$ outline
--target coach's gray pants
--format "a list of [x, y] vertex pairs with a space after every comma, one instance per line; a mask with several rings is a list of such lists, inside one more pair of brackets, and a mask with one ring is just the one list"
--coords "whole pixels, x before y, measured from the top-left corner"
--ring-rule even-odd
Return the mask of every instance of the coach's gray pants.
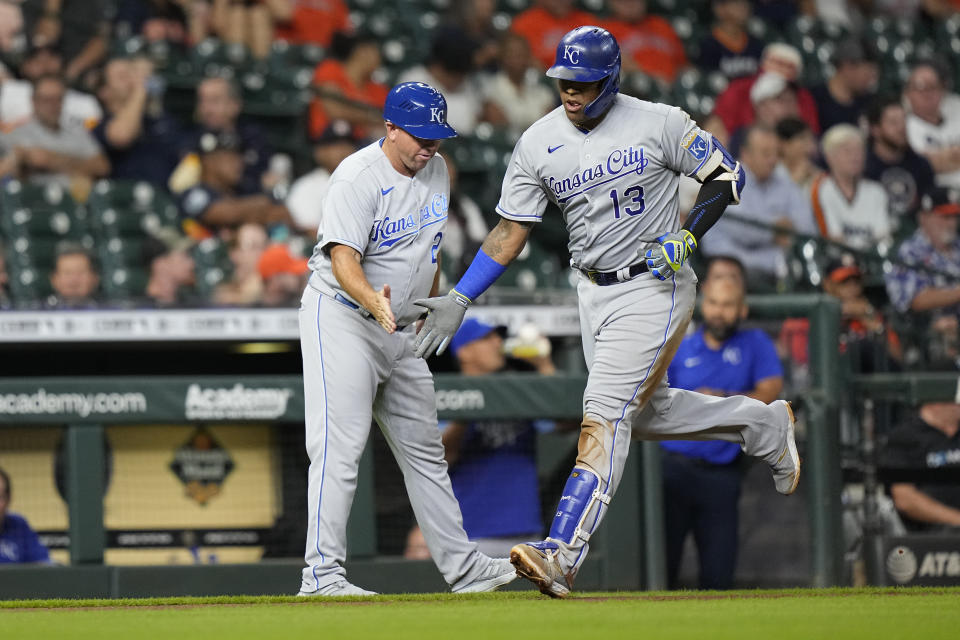
[[[584, 415], [576, 466], [594, 471], [600, 479], [599, 490], [612, 497], [622, 476], [631, 437], [647, 440], [723, 440], [738, 443], [746, 453], [772, 464], [783, 449], [790, 418], [783, 401], [769, 405], [744, 396], [720, 398], [667, 387], [666, 370], [684, 336], [695, 305], [697, 279], [693, 271], [687, 264], [671, 279], [661, 281], [646, 273], [628, 282], [600, 287], [581, 276], [578, 288], [582, 341], [589, 374], [584, 396]], [[561, 565], [574, 574], [588, 552], [588, 545], [578, 538], [571, 544], [561, 544]], [[602, 501], [594, 501], [581, 527], [589, 534], [595, 530], [605, 511]]]
[[376, 419], [401, 469], [413, 509], [434, 561], [447, 582], [454, 588], [472, 581], [488, 568], [488, 559], [478, 552], [463, 530], [461, 513], [451, 487], [437, 420], [433, 379], [425, 361], [414, 356], [414, 327], [388, 335], [378, 324], [308, 285], [302, 298], [299, 316], [304, 373], [306, 446], [311, 463], [309, 468], [307, 537], [301, 591], [310, 593], [345, 578], [346, 526], [357, 483], [358, 464], [368, 438], [372, 419]]

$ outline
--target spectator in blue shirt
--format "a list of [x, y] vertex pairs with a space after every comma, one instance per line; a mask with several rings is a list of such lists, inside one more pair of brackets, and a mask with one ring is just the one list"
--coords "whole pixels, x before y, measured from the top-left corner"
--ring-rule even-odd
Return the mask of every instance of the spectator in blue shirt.
[[712, 7], [715, 20], [711, 31], [701, 42], [697, 65], [703, 72], [720, 71], [726, 78], [731, 79], [755, 75], [758, 70], [765, 43], [748, 32], [747, 27], [751, 14], [751, 6], [749, 0], [713, 0]]
[[[662, 441], [668, 585], [676, 589], [684, 541], [692, 531], [699, 555], [699, 586], [703, 589], [726, 589], [732, 586], [738, 547], [738, 502], [740, 494], [741, 470], [738, 461], [742, 449], [734, 443], [715, 441]], [[668, 370], [670, 386], [716, 396], [743, 395], [769, 403], [777, 398], [783, 387], [782, 368], [772, 340], [761, 330], [739, 328], [748, 313], [742, 278], [725, 276], [707, 279], [702, 289], [703, 326], [683, 340]]]
[[147, 181], [166, 190], [168, 178], [179, 160], [180, 128], [174, 120], [164, 112], [162, 101], [162, 82], [153, 73], [152, 63], [145, 59], [113, 58], [104, 68], [103, 81], [98, 94], [107, 115], [93, 130], [93, 135], [104, 150], [111, 164], [110, 178]]
[[197, 88], [196, 120], [198, 125], [186, 138], [189, 151], [196, 147], [198, 140], [210, 131], [234, 136], [238, 139], [243, 171], [241, 179], [237, 186], [237, 192], [242, 195], [260, 194], [267, 190], [264, 181], [265, 174], [269, 173], [269, 163], [273, 152], [262, 129], [257, 125], [244, 119], [241, 115], [243, 103], [239, 86], [230, 79], [222, 77], [209, 77], [201, 81]]
[[870, 134], [864, 176], [881, 183], [887, 192], [889, 212], [893, 222], [899, 226], [906, 222], [912, 227], [919, 208], [921, 196], [930, 192], [935, 183], [935, 174], [928, 160], [911, 149], [908, 143], [906, 125], [906, 113], [899, 95], [882, 97], [872, 102], [865, 111]]
[[4, 470], [0, 468], [0, 564], [7, 563], [50, 563], [48, 550], [41, 542], [26, 520], [22, 516], [8, 512], [8, 507], [11, 501], [11, 484], [9, 476]]
[[242, 145], [239, 137], [233, 134], [210, 130], [200, 135], [196, 142], [200, 165], [200, 181], [178, 195], [183, 229], [191, 237], [200, 240], [222, 229], [234, 229], [246, 223], [254, 223], [266, 226], [285, 225], [292, 227], [292, 220], [286, 207], [265, 194], [244, 195], [238, 191], [243, 175]]

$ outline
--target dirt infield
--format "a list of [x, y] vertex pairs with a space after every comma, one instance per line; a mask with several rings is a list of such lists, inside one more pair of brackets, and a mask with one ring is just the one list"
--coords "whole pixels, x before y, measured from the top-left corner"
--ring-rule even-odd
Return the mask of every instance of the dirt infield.
[[[254, 605], [285, 606], [362, 606], [393, 605], [405, 603], [436, 603], [466, 601], [478, 601], [482, 599], [546, 601], [550, 599], [531, 590], [502, 592], [494, 594], [460, 595], [446, 593], [426, 594], [386, 594], [370, 597], [349, 597], [345, 598], [277, 596], [241, 596], [84, 600], [32, 600], [0, 601], [0, 612], [20, 610], [46, 611], [59, 610], [187, 610], [209, 607], [236, 608]], [[960, 588], [911, 587], [907, 588], [888, 587], [884, 588], [858, 588], [759, 590], [720, 592], [683, 591], [679, 592], [594, 592], [574, 593], [563, 602], [659, 602], [769, 600], [795, 598], [844, 598], [868, 596], [889, 597], [940, 595], [960, 597]]]

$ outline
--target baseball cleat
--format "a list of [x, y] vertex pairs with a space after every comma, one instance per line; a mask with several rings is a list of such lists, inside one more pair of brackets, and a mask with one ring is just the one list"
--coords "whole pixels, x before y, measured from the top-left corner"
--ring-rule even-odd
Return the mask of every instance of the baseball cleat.
[[795, 426], [796, 420], [790, 403], [785, 401], [785, 407], [789, 418], [789, 422], [786, 443], [776, 463], [772, 466], [775, 484], [777, 491], [785, 495], [791, 495], [796, 489], [800, 478], [801, 462], [797, 448], [795, 437]]
[[345, 580], [340, 580], [315, 591], [309, 592], [300, 591], [297, 595], [300, 597], [312, 597], [316, 596], [329, 597], [368, 596], [379, 595], [375, 592], [363, 589]]
[[515, 568], [518, 575], [533, 582], [539, 589], [544, 594], [554, 598], [565, 598], [569, 593], [570, 585], [564, 574], [557, 559], [558, 546], [554, 543], [545, 541], [536, 543], [527, 543], [516, 545], [511, 549], [510, 561]]
[[486, 570], [476, 579], [462, 587], [452, 589], [454, 593], [477, 593], [494, 591], [516, 579], [517, 574], [510, 562], [506, 559], [492, 559], [490, 564]]

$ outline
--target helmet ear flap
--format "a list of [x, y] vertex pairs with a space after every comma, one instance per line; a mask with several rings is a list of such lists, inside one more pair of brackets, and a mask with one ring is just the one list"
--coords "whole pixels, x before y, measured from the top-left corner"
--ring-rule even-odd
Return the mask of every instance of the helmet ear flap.
[[587, 117], [592, 118], [602, 115], [611, 105], [616, 95], [619, 91], [621, 62], [620, 54], [618, 53], [615, 65], [610, 75], [603, 79], [600, 92], [597, 98], [585, 107], [584, 113]]

